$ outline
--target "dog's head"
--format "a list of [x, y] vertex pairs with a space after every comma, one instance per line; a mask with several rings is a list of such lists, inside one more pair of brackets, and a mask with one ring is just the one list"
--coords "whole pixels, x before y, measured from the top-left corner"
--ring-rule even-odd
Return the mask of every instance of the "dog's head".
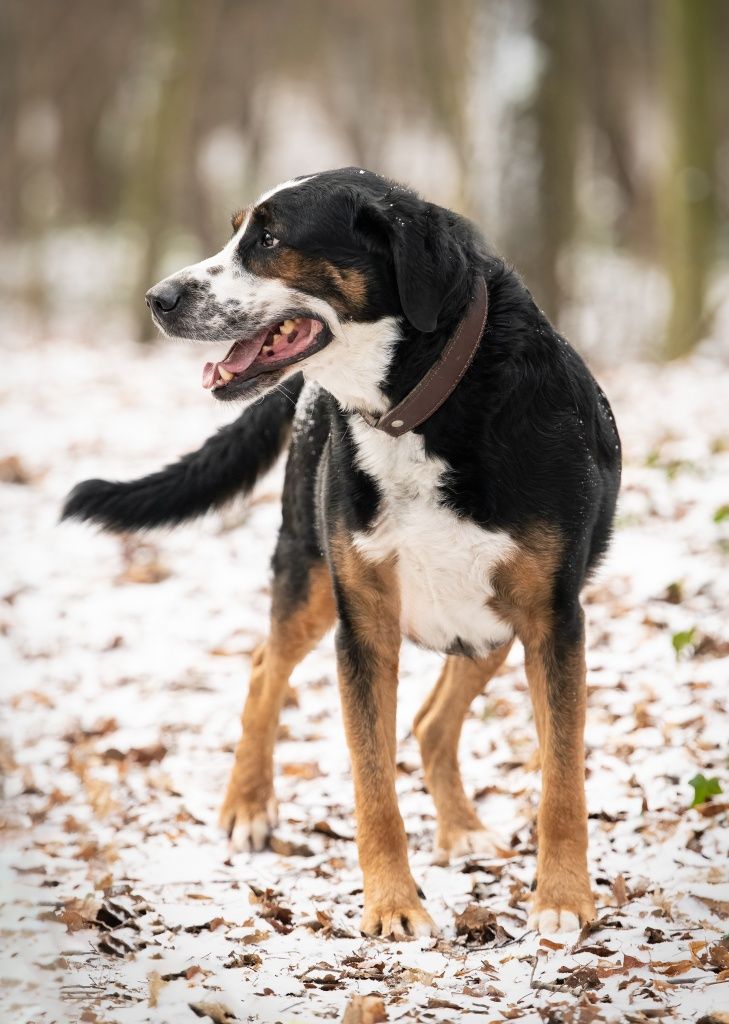
[[156, 323], [169, 336], [226, 344], [229, 350], [219, 361], [206, 363], [202, 384], [221, 399], [253, 398], [272, 388], [297, 369], [331, 368], [332, 363], [365, 358], [357, 349], [368, 346], [374, 337], [394, 339], [399, 318], [404, 317], [415, 331], [434, 331], [443, 303], [465, 272], [465, 257], [452, 229], [457, 219], [451, 212], [420, 200], [412, 191], [357, 167], [297, 178], [263, 194], [256, 203], [233, 216], [233, 237], [218, 254], [162, 280], [147, 293], [147, 302]]

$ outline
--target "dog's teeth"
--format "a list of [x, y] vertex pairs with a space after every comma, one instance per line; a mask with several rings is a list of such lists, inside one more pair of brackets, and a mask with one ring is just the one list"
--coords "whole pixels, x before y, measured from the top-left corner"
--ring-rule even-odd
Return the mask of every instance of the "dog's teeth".
[[223, 367], [219, 366], [218, 368], [218, 372], [221, 378], [227, 383], [236, 375]]
[[282, 334], [278, 333], [274, 335], [273, 340], [273, 344], [277, 344], [281, 342], [283, 338]]
[[279, 329], [280, 333], [285, 335], [289, 335], [295, 328], [295, 322], [290, 319], [286, 319], [281, 325]]

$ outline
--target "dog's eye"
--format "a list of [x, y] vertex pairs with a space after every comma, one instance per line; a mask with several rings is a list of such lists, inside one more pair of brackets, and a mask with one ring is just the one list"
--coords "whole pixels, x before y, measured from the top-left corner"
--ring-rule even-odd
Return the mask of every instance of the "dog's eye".
[[272, 235], [269, 231], [265, 230], [262, 235], [261, 241], [261, 245], [267, 248], [274, 247], [279, 244], [279, 240]]

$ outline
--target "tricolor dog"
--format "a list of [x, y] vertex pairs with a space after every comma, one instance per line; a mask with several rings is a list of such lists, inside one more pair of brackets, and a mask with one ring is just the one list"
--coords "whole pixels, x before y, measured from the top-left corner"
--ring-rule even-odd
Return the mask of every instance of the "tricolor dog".
[[569, 930], [593, 918], [595, 906], [587, 870], [587, 818], [584, 794], [585, 644], [580, 592], [608, 546], [620, 477], [620, 441], [608, 402], [578, 355], [552, 327], [515, 272], [491, 251], [473, 223], [372, 172], [349, 168], [298, 178], [268, 192], [233, 218], [233, 237], [218, 254], [166, 278], [146, 294], [153, 319], [166, 335], [207, 343], [213, 354], [203, 370], [203, 384], [217, 400], [249, 402], [238, 418], [177, 464], [132, 482], [86, 481], [70, 494], [63, 513], [123, 532], [179, 523], [248, 490], [288, 444], [282, 525], [274, 557], [270, 634], [255, 653], [239, 743], [220, 817], [237, 850], [261, 850], [276, 824], [272, 750], [289, 673], [335, 623], [339, 685], [354, 780], [358, 851], [364, 878], [363, 932], [395, 938], [433, 934], [434, 928], [409, 869], [406, 837], [395, 791], [395, 714], [401, 637], [446, 655], [441, 677], [415, 719], [426, 781], [436, 807], [439, 857], [490, 850], [491, 840], [462, 786], [456, 755], [461, 727], [471, 702], [502, 664], [515, 638], [522, 643], [539, 742], [542, 784], [538, 823], [537, 881], [529, 924], [543, 931]]

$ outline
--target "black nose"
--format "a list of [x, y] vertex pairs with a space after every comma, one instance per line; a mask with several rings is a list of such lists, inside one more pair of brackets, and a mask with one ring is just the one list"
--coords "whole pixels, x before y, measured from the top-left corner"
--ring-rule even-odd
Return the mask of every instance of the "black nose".
[[151, 288], [146, 294], [146, 302], [147, 306], [160, 316], [164, 316], [170, 313], [176, 308], [180, 301], [183, 289], [180, 284], [169, 281], [164, 281]]

